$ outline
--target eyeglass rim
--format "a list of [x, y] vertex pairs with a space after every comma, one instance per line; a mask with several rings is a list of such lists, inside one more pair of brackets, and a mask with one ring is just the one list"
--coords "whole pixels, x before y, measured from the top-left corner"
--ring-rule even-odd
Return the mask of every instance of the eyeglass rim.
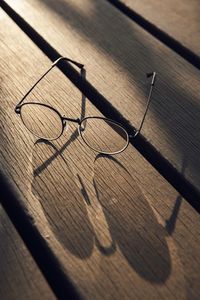
[[[129, 135], [126, 129], [118, 122], [112, 119], [107, 118], [99, 116], [88, 116], [78, 121], [78, 130], [79, 134], [86, 145], [91, 149], [98, 153], [110, 155], [113, 155], [118, 154], [124, 151], [128, 146], [130, 141], [129, 139]], [[49, 141], [57, 140], [63, 133], [66, 124], [67, 118], [63, 116], [62, 116], [60, 112], [52, 106], [49, 105], [44, 103], [30, 101], [22, 104], [19, 107], [18, 105], [18, 109], [17, 113], [20, 114], [20, 115], [22, 122], [24, 125], [33, 135], [39, 137], [37, 138], [42, 138]], [[90, 146], [84, 138], [81, 132], [80, 127], [81, 129], [81, 124], [88, 119], [100, 119], [115, 124], [119, 127], [122, 128], [126, 135], [127, 141], [124, 147], [121, 149], [117, 151], [112, 152], [100, 151]], [[61, 121], [62, 127], [61, 133], [55, 138], [46, 138], [38, 135], [34, 132], [31, 131], [26, 125], [21, 114], [21, 108], [26, 105], [38, 105], [46, 107], [55, 112], [59, 117]]]
[[[65, 126], [65, 121], [64, 119], [58, 110], [53, 107], [49, 105], [44, 103], [34, 102], [28, 102], [21, 104], [18, 108], [18, 112], [20, 115], [20, 119], [21, 117], [22, 122], [24, 125], [29, 131], [30, 132], [35, 136], [41, 138], [42, 138], [49, 141], [57, 140], [63, 133]], [[34, 105], [38, 105], [46, 107], [54, 111], [59, 117], [61, 121], [62, 127], [61, 133], [57, 137], [53, 138], [46, 138], [38, 135], [34, 132], [31, 131], [26, 125], [21, 114], [21, 108], [26, 105], [31, 105], [29, 104]]]
[[[80, 135], [84, 142], [88, 147], [96, 152], [101, 154], [112, 155], [118, 154], [124, 151], [128, 146], [130, 142], [129, 135], [126, 129], [118, 122], [112, 119], [107, 118], [99, 116], [87, 116], [81, 120], [79, 125], [78, 128], [79, 135]], [[111, 152], [102, 151], [98, 151], [98, 150], [92, 147], [87, 143], [82, 134], [81, 128], [81, 124], [88, 119], [99, 119], [107, 121], [115, 124], [121, 128], [122, 128], [125, 133], [126, 133], [127, 141], [124, 147], [121, 149], [117, 151]]]

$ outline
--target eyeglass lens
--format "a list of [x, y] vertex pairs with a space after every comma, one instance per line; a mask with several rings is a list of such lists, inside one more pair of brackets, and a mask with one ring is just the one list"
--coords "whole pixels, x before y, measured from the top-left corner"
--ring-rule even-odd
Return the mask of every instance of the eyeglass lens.
[[80, 132], [82, 137], [86, 144], [94, 150], [101, 153], [113, 154], [124, 150], [128, 144], [128, 135], [124, 128], [118, 124], [113, 121], [107, 119], [95, 117], [90, 117], [83, 120], [80, 126]]
[[52, 109], [44, 105], [36, 104], [38, 103], [35, 103], [31, 104], [26, 104], [22, 105], [21, 110], [21, 117], [24, 124], [27, 128], [30, 131], [35, 135], [42, 138], [46, 139], [51, 140], [58, 138], [62, 133], [63, 129], [63, 125], [62, 120], [58, 113]]

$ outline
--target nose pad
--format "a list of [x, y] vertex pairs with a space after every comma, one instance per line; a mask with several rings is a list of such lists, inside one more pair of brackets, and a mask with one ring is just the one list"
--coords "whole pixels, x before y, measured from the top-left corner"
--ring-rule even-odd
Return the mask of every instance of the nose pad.
[[79, 129], [78, 127], [79, 130], [80, 135], [82, 131], [83, 132], [85, 129], [84, 125], [83, 124], [79, 125]]
[[64, 130], [67, 131], [68, 129], [68, 124], [65, 120], [63, 123]]

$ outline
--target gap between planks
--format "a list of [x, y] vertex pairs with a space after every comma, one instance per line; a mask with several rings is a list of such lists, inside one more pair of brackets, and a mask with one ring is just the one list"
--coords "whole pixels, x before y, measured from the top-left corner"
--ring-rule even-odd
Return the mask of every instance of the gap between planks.
[[32, 217], [27, 217], [27, 211], [21, 208], [22, 200], [16, 190], [13, 189], [12, 185], [6, 177], [1, 171], [0, 174], [0, 185], [1, 203], [7, 214], [22, 238], [35, 261], [57, 297], [57, 299], [64, 300], [68, 297], [71, 299], [79, 300], [81, 298], [70, 280], [63, 271], [55, 255], [53, 254], [38, 230], [39, 229], [28, 219]]
[[183, 58], [192, 65], [198, 69], [200, 69], [200, 57], [188, 48], [178, 41], [173, 37], [152, 23], [128, 6], [120, 1], [116, 0], [106, 0], [121, 12], [124, 14], [144, 29], [149, 33], [160, 41]]
[[0, 205], [0, 238], [1, 242], [0, 247], [0, 264], [1, 268], [0, 279], [0, 299], [9, 300], [15, 299], [26, 300], [36, 300], [40, 299], [49, 300], [56, 300], [56, 298], [36, 264], [25, 245], [13, 226], [5, 212], [1, 204]]

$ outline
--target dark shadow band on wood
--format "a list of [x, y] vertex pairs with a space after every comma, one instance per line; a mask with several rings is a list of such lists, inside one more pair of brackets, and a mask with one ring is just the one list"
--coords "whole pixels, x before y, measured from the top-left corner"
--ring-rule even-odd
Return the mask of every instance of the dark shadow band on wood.
[[200, 69], [200, 57], [192, 51], [183, 45], [178, 41], [171, 36], [167, 34], [167, 33], [160, 29], [140, 15], [120, 1], [116, 0], [105, 0], [111, 4], [136, 23], [160, 41], [167, 46], [172, 50], [178, 54], [184, 59], [198, 69]]
[[[145, 137], [140, 134], [135, 138], [130, 140], [130, 142], [147, 160], [181, 195], [200, 213], [200, 191], [179, 172], [169, 161], [164, 158], [158, 150], [145, 139]], [[119, 111], [84, 78], [67, 62], [63, 61], [58, 64], [59, 68], [73, 83], [96, 107], [105, 117], [115, 120], [123, 125], [127, 130], [129, 134], [133, 134], [135, 132], [135, 128], [125, 119]], [[19, 15], [4, 1], [2, 1], [1, 5], [4, 10], [15, 22], [46, 55], [52, 62], [61, 56], [52, 46]]]
[[8, 216], [19, 233], [44, 276], [48, 282], [54, 293], [59, 300], [73, 299], [78, 300], [82, 299], [78, 293], [70, 280], [66, 275], [63, 270], [59, 262], [56, 257], [48, 246], [45, 240], [41, 235], [37, 228], [34, 224], [34, 222], [26, 209], [23, 205], [23, 201], [17, 192], [12, 186], [12, 185], [2, 172], [0, 170], [0, 187], [1, 203]]

